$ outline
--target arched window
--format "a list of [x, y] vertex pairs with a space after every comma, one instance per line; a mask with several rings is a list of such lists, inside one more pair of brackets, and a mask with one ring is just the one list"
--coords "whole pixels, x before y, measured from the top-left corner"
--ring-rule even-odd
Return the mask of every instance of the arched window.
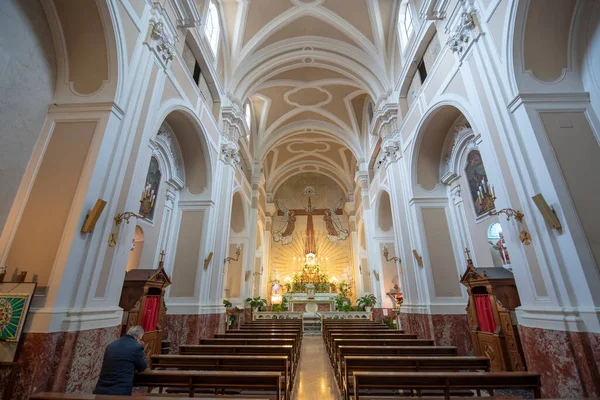
[[220, 32], [220, 28], [217, 8], [212, 0], [209, 5], [208, 12], [205, 27], [205, 34], [209, 42], [212, 51], [215, 56], [217, 53], [219, 42]]
[[248, 133], [250, 133], [251, 123], [252, 116], [251, 115], [251, 108], [249, 103], [246, 103], [244, 112], [245, 116], [245, 118], [249, 131], [248, 129]]
[[413, 20], [410, 8], [409, 0], [403, 0], [400, 6], [399, 12], [398, 25], [400, 33], [400, 40], [401, 48], [404, 49], [413, 32]]

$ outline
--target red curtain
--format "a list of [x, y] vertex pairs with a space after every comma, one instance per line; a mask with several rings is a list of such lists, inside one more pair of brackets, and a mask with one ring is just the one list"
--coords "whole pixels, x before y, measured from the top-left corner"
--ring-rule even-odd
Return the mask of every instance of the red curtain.
[[155, 331], [157, 327], [157, 324], [159, 312], [159, 308], [160, 296], [147, 296], [145, 301], [144, 314], [142, 320], [141, 325], [145, 332]]
[[496, 329], [496, 324], [492, 310], [491, 303], [488, 295], [486, 294], [484, 295], [474, 295], [475, 301], [475, 305], [479, 322], [480, 330], [486, 332], [493, 333]]

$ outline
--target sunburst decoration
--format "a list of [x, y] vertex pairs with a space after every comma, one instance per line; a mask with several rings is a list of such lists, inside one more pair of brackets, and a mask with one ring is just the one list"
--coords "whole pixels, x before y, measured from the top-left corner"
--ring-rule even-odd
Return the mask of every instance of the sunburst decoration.
[[[292, 243], [286, 246], [273, 242], [272, 252], [273, 256], [272, 261], [274, 275], [282, 279], [300, 271], [305, 263], [305, 250], [306, 230], [294, 233]], [[350, 265], [351, 259], [350, 260], [351, 249], [348, 242], [341, 242], [336, 245], [330, 242], [324, 232], [315, 231], [316, 247], [316, 255], [318, 259], [318, 263], [323, 271], [328, 273], [331, 276], [339, 277], [343, 274], [345, 269]]]

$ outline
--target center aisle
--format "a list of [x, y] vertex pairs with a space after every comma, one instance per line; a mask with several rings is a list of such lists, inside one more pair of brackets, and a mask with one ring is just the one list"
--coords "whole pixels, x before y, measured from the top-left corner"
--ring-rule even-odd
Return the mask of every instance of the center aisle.
[[299, 366], [293, 395], [291, 396], [292, 400], [342, 400], [337, 388], [333, 371], [329, 361], [322, 336], [304, 336], [302, 340], [301, 354], [299, 362]]

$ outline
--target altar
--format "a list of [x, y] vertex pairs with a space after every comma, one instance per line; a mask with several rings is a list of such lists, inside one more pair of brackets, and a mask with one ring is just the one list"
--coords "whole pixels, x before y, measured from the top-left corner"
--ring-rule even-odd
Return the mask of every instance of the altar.
[[[288, 293], [283, 296], [287, 298], [288, 310], [294, 312], [307, 312], [307, 304], [313, 304], [317, 305], [316, 312], [325, 312], [335, 311], [335, 302], [334, 300], [336, 295], [333, 293], [316, 293], [309, 298], [306, 293]], [[309, 311], [315, 308], [313, 307], [309, 307]]]

